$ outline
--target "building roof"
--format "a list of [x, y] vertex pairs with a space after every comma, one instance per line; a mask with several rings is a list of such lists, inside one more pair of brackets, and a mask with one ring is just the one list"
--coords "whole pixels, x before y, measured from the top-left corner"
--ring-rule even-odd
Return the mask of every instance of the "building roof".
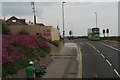
[[11, 17], [4, 22], [8, 22], [9, 20], [13, 20], [14, 19], [19, 21], [27, 25], [25, 21], [25, 19], [18, 19], [17, 17], [13, 16]]
[[42, 23], [38, 23], [35, 25], [46, 26]]

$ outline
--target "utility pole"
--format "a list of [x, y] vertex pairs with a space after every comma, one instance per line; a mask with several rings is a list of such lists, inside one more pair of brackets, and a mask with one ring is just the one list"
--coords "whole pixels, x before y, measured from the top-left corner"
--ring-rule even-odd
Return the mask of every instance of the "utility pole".
[[34, 20], [33, 18], [34, 22], [34, 25], [36, 25], [36, 17], [35, 12], [36, 14], [35, 7], [35, 3], [33, 2], [31, 2], [33, 15], [34, 15]]
[[72, 30], [70, 30], [69, 33], [70, 37], [70, 41], [72, 41]]

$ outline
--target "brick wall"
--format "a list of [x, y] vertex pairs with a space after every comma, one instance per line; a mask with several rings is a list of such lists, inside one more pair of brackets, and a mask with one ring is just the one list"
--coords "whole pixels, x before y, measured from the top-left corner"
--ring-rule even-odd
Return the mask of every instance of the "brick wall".
[[[12, 35], [16, 35], [18, 33], [22, 30], [26, 30], [28, 32], [32, 35], [37, 35], [35, 34], [41, 33], [41, 35], [47, 39], [51, 39], [52, 41], [57, 40], [61, 39], [60, 38], [58, 29], [54, 28], [50, 26], [46, 26], [32, 25], [13, 25], [8, 27], [10, 30]], [[42, 30], [50, 30], [50, 33], [52, 34], [48, 35], [44, 35], [44, 31]]]
[[50, 37], [52, 37], [52, 41], [56, 40], [60, 40], [60, 37], [59, 30], [55, 28], [51, 27], [51, 32], [52, 36]]

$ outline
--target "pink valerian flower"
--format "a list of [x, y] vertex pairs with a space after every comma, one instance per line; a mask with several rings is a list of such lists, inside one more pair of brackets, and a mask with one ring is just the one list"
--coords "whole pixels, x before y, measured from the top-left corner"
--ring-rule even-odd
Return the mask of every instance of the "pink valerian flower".
[[[25, 54], [20, 52], [17, 47], [15, 47], [11, 44], [16, 44], [16, 43], [26, 48], [31, 51], [37, 50], [36, 49], [41, 47], [48, 48], [50, 47], [47, 42], [46, 42], [40, 38], [36, 36], [32, 35], [22, 35], [20, 36], [2, 36], [2, 60], [3, 64], [7, 64], [11, 62], [13, 62], [21, 58], [25, 57]], [[14, 53], [11, 55], [9, 55], [9, 52], [8, 54], [7, 49], [9, 49]]]

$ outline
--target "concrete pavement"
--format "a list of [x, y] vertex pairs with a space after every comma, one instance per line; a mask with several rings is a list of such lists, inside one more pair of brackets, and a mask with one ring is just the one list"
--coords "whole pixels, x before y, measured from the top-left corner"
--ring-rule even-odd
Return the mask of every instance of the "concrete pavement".
[[79, 69], [81, 69], [77, 66], [79, 66], [79, 62], [81, 62], [79, 60], [80, 56], [78, 56], [78, 51], [76, 43], [65, 43], [64, 45], [58, 54], [53, 54], [52, 56], [53, 62], [48, 65], [46, 71], [47, 73], [43, 76], [41, 77], [44, 78], [77, 78], [79, 73], [80, 76], [80, 72]]

